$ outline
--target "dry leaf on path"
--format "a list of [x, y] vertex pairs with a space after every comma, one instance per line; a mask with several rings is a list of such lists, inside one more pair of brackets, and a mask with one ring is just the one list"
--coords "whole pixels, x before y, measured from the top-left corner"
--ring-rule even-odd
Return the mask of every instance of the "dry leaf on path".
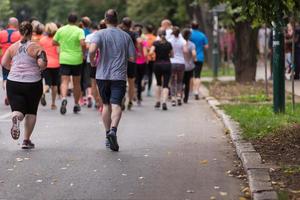
[[220, 192], [220, 195], [223, 196], [227, 196], [229, 194], [226, 192]]
[[200, 163], [204, 165], [207, 164], [208, 164], [208, 160], [201, 160]]

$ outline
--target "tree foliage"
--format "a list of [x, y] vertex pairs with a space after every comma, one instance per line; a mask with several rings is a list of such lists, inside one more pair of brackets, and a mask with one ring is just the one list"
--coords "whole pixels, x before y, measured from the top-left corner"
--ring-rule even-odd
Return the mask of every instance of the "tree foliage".
[[0, 13], [0, 22], [2, 22], [2, 23], [7, 21], [8, 18], [12, 15], [13, 15], [13, 10], [11, 8], [11, 4], [10, 0], [1, 0]]

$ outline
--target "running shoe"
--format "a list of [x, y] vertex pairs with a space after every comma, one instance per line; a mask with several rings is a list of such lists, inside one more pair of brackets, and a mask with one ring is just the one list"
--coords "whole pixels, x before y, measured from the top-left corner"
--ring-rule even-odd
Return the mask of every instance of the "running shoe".
[[162, 108], [164, 111], [168, 110], [167, 105], [168, 104], [164, 103], [162, 104]]
[[87, 107], [90, 108], [91, 108], [93, 104], [92, 97], [88, 97], [87, 100]]
[[188, 99], [184, 98], [183, 102], [186, 104], [188, 103]]
[[195, 100], [199, 100], [200, 99], [199, 94], [195, 94]]
[[73, 112], [76, 114], [81, 111], [81, 108], [79, 104], [76, 104], [73, 108]]
[[19, 139], [20, 135], [20, 118], [19, 120], [18, 116], [14, 116], [12, 119], [12, 123], [11, 134], [12, 138], [15, 140]]
[[34, 149], [35, 147], [35, 145], [30, 141], [32, 140], [24, 140], [22, 144], [22, 147], [20, 148], [25, 149]]
[[175, 107], [176, 105], [176, 101], [174, 100], [172, 100], [172, 106]]
[[130, 110], [131, 110], [131, 109], [133, 105], [132, 101], [131, 103], [130, 101], [127, 106], [127, 109]]
[[151, 94], [151, 90], [148, 90], [147, 92], [147, 96], [149, 97], [153, 96]]
[[73, 90], [72, 89], [68, 89], [67, 94], [68, 97], [72, 97], [71, 96], [73, 92]]
[[4, 101], [4, 104], [7, 106], [11, 105], [10, 104], [8, 98], [6, 97]]
[[177, 101], [178, 106], [181, 106], [182, 105], [182, 101], [183, 100], [179, 99]]
[[67, 107], [67, 101], [68, 100], [64, 99], [61, 104], [60, 112], [62, 115], [66, 114], [67, 110], [66, 105]]
[[161, 107], [161, 103], [160, 102], [156, 102], [155, 106], [153, 106], [157, 109], [159, 109]]
[[110, 149], [110, 143], [108, 139], [106, 137], [105, 144], [106, 148]]
[[46, 106], [47, 104], [45, 97], [45, 94], [43, 94], [40, 101], [42, 106]]
[[113, 130], [112, 130], [108, 133], [107, 138], [109, 142], [110, 148], [112, 151], [119, 151], [119, 145], [118, 145], [116, 132]]

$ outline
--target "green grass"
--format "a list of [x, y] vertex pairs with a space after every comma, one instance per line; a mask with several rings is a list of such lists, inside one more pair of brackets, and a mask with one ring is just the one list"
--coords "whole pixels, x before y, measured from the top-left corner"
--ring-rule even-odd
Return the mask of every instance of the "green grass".
[[[218, 76], [235, 76], [235, 72], [233, 68], [229, 68], [223, 71], [223, 68], [220, 68], [218, 72]], [[201, 77], [213, 77], [213, 70], [210, 68], [203, 68], [203, 69], [201, 73]]]
[[290, 104], [286, 106], [286, 114], [274, 114], [272, 107], [272, 105], [268, 104], [263, 104], [256, 105], [252, 104], [236, 104], [234, 105], [224, 105], [220, 106], [225, 110], [225, 112], [229, 115], [236, 121], [240, 123], [240, 127], [242, 128], [243, 136], [246, 139], [253, 139], [260, 138], [273, 133], [277, 130], [285, 127], [291, 124], [296, 123], [300, 123], [300, 104], [296, 105], [296, 110], [293, 114], [292, 110], [292, 106]]
[[252, 103], [265, 102], [270, 101], [270, 98], [265, 95], [266, 94], [260, 93], [262, 94], [246, 95], [242, 95], [235, 98], [238, 101], [247, 103], [246, 102]]

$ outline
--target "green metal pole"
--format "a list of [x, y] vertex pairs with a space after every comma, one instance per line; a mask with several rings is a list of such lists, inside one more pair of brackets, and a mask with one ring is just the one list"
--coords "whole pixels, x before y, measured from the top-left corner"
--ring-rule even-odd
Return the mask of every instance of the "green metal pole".
[[213, 35], [213, 46], [212, 50], [213, 56], [213, 75], [214, 79], [217, 79], [218, 75], [219, 61], [219, 54], [218, 37], [218, 13], [215, 11], [213, 11], [214, 26]]
[[285, 111], [285, 73], [284, 64], [285, 66], [284, 57], [285, 57], [284, 52], [284, 36], [283, 29], [284, 25], [283, 18], [283, 14], [281, 11], [279, 3], [278, 4], [277, 16], [277, 20], [274, 24], [273, 41], [273, 56], [272, 60], [273, 64], [273, 98], [274, 112], [277, 113], [284, 113]]

